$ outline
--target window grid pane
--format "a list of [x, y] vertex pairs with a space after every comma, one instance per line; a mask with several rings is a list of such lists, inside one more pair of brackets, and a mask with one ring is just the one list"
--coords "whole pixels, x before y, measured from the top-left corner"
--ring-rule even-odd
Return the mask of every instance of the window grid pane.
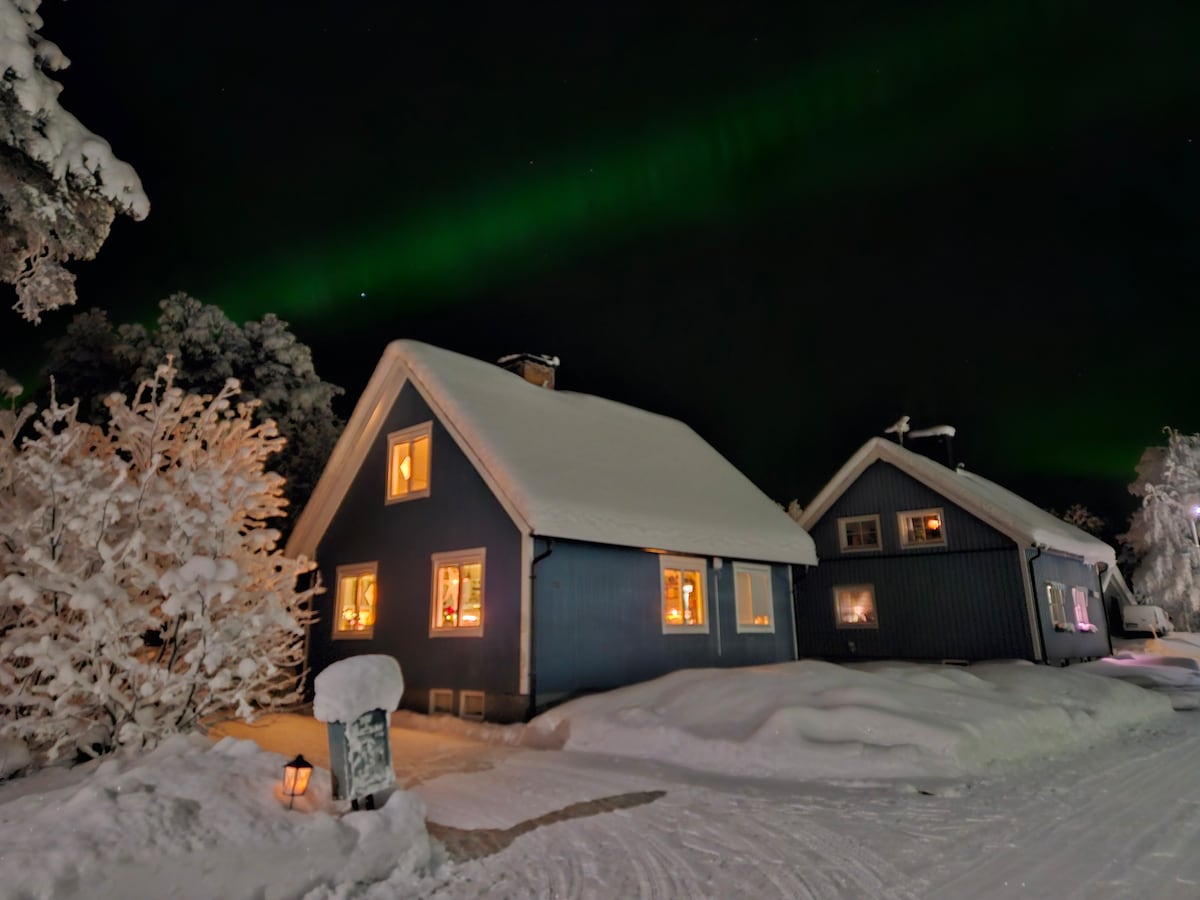
[[836, 606], [837, 624], [844, 626], [873, 626], [878, 625], [873, 590], [869, 587], [836, 588]]
[[1073, 587], [1072, 592], [1074, 605], [1075, 621], [1077, 625], [1086, 625], [1090, 624], [1088, 605], [1088, 596], [1087, 591], [1080, 587]]
[[459, 625], [459, 597], [460, 573], [458, 565], [445, 565], [438, 568], [438, 608], [439, 612], [436, 627], [441, 628], [453, 628]]
[[742, 571], [737, 574], [735, 593], [737, 598], [738, 618], [740, 624], [745, 625], [751, 624], [754, 615], [753, 592], [751, 573], [747, 571]]
[[1066, 623], [1066, 619], [1064, 597], [1064, 585], [1053, 583], [1047, 583], [1046, 587], [1051, 618], [1052, 622], [1056, 625], [1062, 625]]
[[688, 625], [703, 625], [705, 621], [705, 614], [702, 579], [699, 572], [694, 570], [683, 570], [682, 600], [683, 624]]
[[422, 491], [428, 489], [429, 473], [429, 437], [418, 437], [412, 443], [412, 471], [408, 486], [414, 491]]
[[459, 566], [460, 577], [459, 588], [459, 625], [463, 627], [476, 627], [482, 624], [482, 594], [481, 590], [482, 570], [482, 565], [478, 563], [469, 563]]
[[409, 477], [411, 473], [411, 457], [410, 442], [402, 441], [394, 444], [392, 448], [390, 474], [390, 496], [397, 497], [406, 495], [409, 490]]
[[370, 574], [342, 577], [339, 589], [337, 628], [343, 632], [363, 631], [372, 627], [375, 621], [377, 587], [375, 576]]
[[759, 626], [771, 626], [772, 602], [769, 574], [762, 572], [754, 572], [752, 579], [753, 590], [752, 599], [753, 610], [751, 624]]

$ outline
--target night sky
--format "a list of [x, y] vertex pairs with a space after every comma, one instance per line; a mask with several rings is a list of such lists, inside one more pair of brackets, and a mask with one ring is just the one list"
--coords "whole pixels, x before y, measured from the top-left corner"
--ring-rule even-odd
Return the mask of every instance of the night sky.
[[[146, 222], [120, 221], [96, 261], [78, 264], [80, 308], [104, 307], [115, 321], [152, 321], [158, 300], [181, 289], [243, 321], [277, 312], [312, 349], [319, 374], [347, 388], [346, 416], [389, 339], [412, 337], [485, 359], [520, 350], [561, 356], [560, 388], [595, 393], [684, 419], [775, 499], [808, 501], [857, 446], [905, 413], [917, 427], [954, 424], [956, 458], [1045, 506], [1083, 502], [1113, 519], [1127, 514], [1134, 462], [1165, 424], [1198, 432], [1200, 224], [1200, 3], [1101, 5], [1078, 2], [822, 3], [541, 4], [277, 3], [44, 2], [45, 34], [72, 58], [61, 102], [138, 170], [153, 207]], [[26, 377], [42, 363], [41, 344], [64, 329], [70, 309], [31, 327], [10, 312], [0, 325], [0, 366]]]

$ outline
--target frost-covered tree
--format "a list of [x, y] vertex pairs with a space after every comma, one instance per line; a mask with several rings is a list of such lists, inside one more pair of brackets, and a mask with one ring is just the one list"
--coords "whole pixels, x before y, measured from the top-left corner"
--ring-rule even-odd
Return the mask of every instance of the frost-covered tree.
[[1060, 514], [1055, 509], [1050, 510], [1051, 514], [1093, 535], [1100, 536], [1106, 524], [1104, 519], [1094, 514], [1083, 504], [1075, 503], [1068, 508], [1065, 512]]
[[48, 74], [65, 68], [70, 63], [56, 45], [40, 36], [39, 0], [0, 0], [0, 163], [0, 280], [15, 286], [18, 299], [15, 308], [27, 319], [38, 323], [41, 313], [75, 302], [74, 276], [62, 265], [71, 259], [92, 259], [105, 240], [117, 212], [142, 220], [150, 207], [134, 169], [115, 158], [107, 142], [89, 131], [57, 102], [61, 85]]
[[223, 710], [245, 716], [296, 701], [304, 660], [304, 634], [314, 587], [299, 586], [312, 564], [286, 558], [278, 547], [279, 533], [265, 523], [283, 513], [282, 478], [263, 467], [282, 442], [272, 422], [255, 422], [251, 404], [235, 404], [239, 387], [233, 379], [211, 397], [186, 393], [175, 384], [169, 364], [139, 386], [131, 402], [119, 394], [108, 397], [109, 420], [103, 428], [78, 419], [78, 406], [53, 402], [35, 419], [32, 437], [15, 438], [32, 408], [0, 410], [0, 735], [21, 738], [45, 760], [72, 753], [80, 746], [147, 746]]
[[1131, 519], [1129, 531], [1120, 538], [1134, 550], [1137, 560], [1133, 575], [1133, 587], [1140, 600], [1162, 606], [1172, 617], [1177, 626], [1189, 631], [1195, 614], [1200, 611], [1200, 576], [1200, 549], [1197, 545], [1196, 516], [1200, 506], [1200, 435], [1186, 435], [1168, 427], [1166, 446], [1148, 448], [1137, 468], [1138, 478], [1130, 487], [1131, 492], [1142, 498], [1142, 503]]
[[258, 420], [273, 419], [288, 444], [287, 453], [271, 461], [271, 467], [284, 476], [292, 521], [310, 494], [343, 426], [331, 404], [342, 389], [318, 378], [309, 348], [298, 341], [285, 322], [268, 313], [261, 321], [237, 325], [219, 309], [180, 292], [162, 301], [156, 326], [150, 329], [137, 324], [114, 327], [102, 311], [92, 310], [75, 316], [63, 337], [50, 344], [46, 373], [53, 378], [60, 398], [81, 400], [80, 418], [98, 424], [106, 419], [102, 397], [152, 376], [159, 361], [170, 355], [175, 359], [177, 385], [195, 393], [217, 393], [229, 378], [239, 379], [244, 399], [259, 401]]

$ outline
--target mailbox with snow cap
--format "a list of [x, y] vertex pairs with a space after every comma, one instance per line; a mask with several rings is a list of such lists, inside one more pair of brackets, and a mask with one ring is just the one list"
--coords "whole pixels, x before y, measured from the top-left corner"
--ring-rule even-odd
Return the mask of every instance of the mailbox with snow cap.
[[333, 799], [338, 800], [350, 799], [352, 809], [359, 809], [361, 803], [368, 809], [375, 808], [375, 794], [393, 789], [395, 782], [389, 739], [388, 713], [397, 708], [403, 692], [403, 679], [397, 659], [384, 655], [360, 655], [333, 663], [323, 670], [314, 681], [314, 718], [327, 724]]

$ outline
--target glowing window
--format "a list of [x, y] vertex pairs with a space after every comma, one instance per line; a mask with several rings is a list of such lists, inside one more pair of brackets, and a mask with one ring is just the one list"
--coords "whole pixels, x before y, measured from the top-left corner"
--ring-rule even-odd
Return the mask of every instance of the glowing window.
[[841, 550], [851, 552], [877, 550], [881, 550], [880, 519], [878, 515], [847, 517], [837, 519], [838, 525], [839, 542]]
[[774, 632], [771, 570], [769, 566], [740, 563], [733, 563], [738, 632]]
[[386, 494], [386, 502], [397, 502], [429, 496], [430, 481], [431, 421], [411, 428], [390, 434], [388, 438], [388, 464]]
[[1065, 630], [1068, 623], [1065, 608], [1065, 586], [1060, 583], [1049, 582], [1045, 584], [1050, 617], [1055, 628], [1059, 630]]
[[706, 603], [707, 561], [703, 559], [661, 555], [659, 559], [663, 628], [664, 633], [709, 633]]
[[833, 590], [835, 605], [835, 623], [838, 628], [878, 628], [878, 623], [874, 589], [872, 584], [834, 586]]
[[485, 552], [483, 548], [435, 554], [433, 558], [433, 604], [430, 634], [437, 636], [482, 636], [484, 621], [484, 584]]
[[1074, 610], [1074, 619], [1076, 630], [1089, 632], [1097, 630], [1095, 625], [1090, 622], [1089, 605], [1090, 596], [1094, 594], [1082, 587], [1075, 586], [1071, 588]]
[[377, 608], [377, 563], [368, 563], [338, 567], [336, 605], [334, 617], [334, 638], [355, 638], [368, 639], [372, 637]]
[[941, 508], [903, 511], [898, 514], [898, 520], [901, 543], [903, 547], [933, 546], [945, 544], [944, 525], [944, 514]]

